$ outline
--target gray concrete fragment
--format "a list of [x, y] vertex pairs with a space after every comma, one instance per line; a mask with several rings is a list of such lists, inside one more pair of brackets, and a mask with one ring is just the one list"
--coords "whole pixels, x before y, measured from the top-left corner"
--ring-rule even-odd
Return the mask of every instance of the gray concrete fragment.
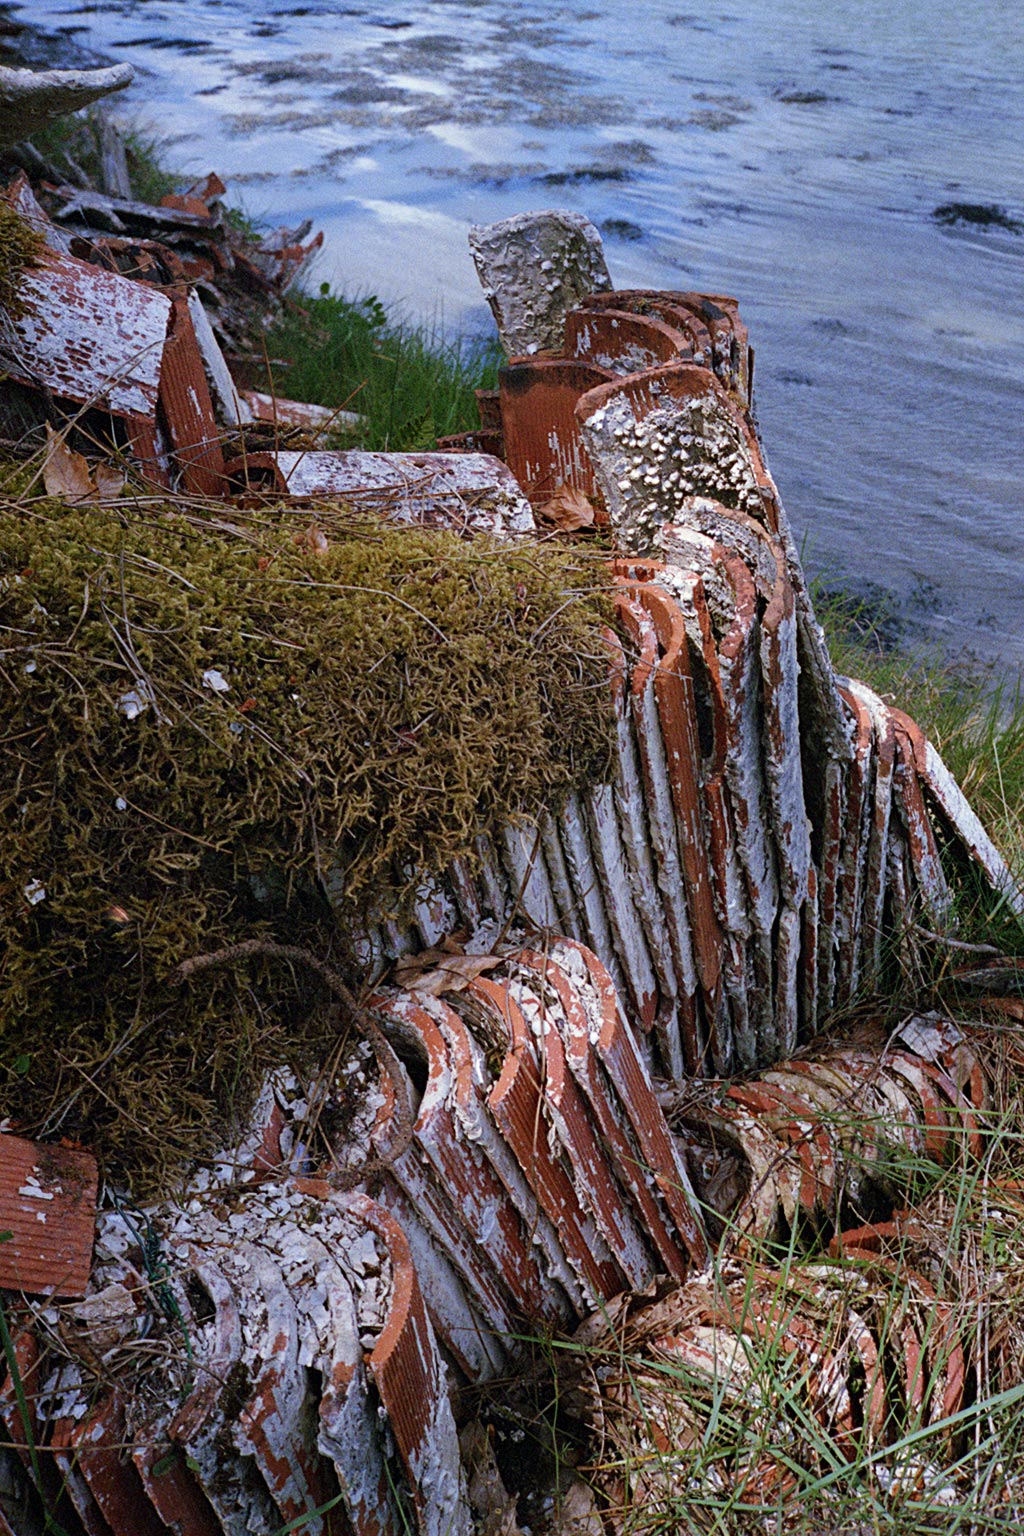
[[503, 346], [511, 357], [529, 356], [562, 348], [566, 315], [584, 296], [612, 288], [598, 231], [583, 215], [568, 210], [542, 210], [517, 215], [488, 226], [474, 226], [469, 233], [470, 248], [485, 295], [495, 317]]
[[15, 144], [57, 119], [91, 104], [112, 92], [125, 89], [134, 79], [134, 70], [128, 63], [115, 66], [89, 70], [30, 71], [0, 67], [0, 149]]

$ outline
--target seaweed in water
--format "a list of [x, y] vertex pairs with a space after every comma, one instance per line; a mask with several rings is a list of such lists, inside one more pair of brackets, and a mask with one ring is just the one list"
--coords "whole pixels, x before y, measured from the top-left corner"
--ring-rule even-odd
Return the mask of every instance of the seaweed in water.
[[999, 205], [953, 202], [935, 207], [932, 216], [939, 224], [949, 227], [954, 227], [962, 224], [978, 227], [989, 227], [1002, 229], [1018, 235], [1024, 231], [1024, 225]]

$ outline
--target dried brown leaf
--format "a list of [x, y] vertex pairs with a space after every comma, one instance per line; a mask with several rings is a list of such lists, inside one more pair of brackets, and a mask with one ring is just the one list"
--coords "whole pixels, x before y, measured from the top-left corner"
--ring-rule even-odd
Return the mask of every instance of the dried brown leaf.
[[416, 977], [432, 969], [441, 961], [448, 958], [450, 952], [443, 949], [432, 948], [416, 954], [404, 954], [395, 963], [394, 977], [397, 985], [406, 986]]
[[477, 955], [453, 954], [441, 949], [432, 949], [415, 956], [404, 956], [396, 963], [395, 978], [397, 984], [411, 990], [439, 998], [444, 992], [463, 992], [477, 977], [501, 963], [501, 958], [493, 955]]
[[68, 448], [64, 436], [47, 424], [47, 448], [43, 471], [44, 486], [48, 495], [59, 498], [73, 504], [93, 500], [96, 494], [96, 488], [84, 456]]
[[102, 503], [117, 500], [124, 488], [126, 481], [125, 475], [113, 464], [101, 461], [96, 467], [93, 474], [97, 499]]
[[560, 485], [555, 491], [551, 499], [538, 509], [538, 516], [563, 532], [570, 532], [593, 525], [595, 520], [595, 510], [587, 495], [571, 486]]
[[466, 1468], [469, 1500], [474, 1517], [474, 1528], [483, 1536], [522, 1536], [522, 1530], [515, 1520], [517, 1499], [509, 1495], [503, 1483], [489, 1435], [480, 1420], [473, 1420], [461, 1431], [459, 1440], [463, 1463]]
[[297, 547], [306, 549], [314, 555], [321, 556], [329, 551], [329, 542], [323, 530], [313, 524], [309, 528], [295, 534], [292, 541]]

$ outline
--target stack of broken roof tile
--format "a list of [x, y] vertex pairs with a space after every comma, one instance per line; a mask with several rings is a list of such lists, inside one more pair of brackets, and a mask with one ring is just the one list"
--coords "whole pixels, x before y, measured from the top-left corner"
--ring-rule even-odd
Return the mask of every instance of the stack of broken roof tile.
[[[1020, 909], [1020, 893], [938, 757], [911, 722], [860, 685], [834, 676], [787, 525], [749, 417], [752, 360], [733, 300], [696, 295], [598, 292], [570, 305], [532, 354], [509, 362], [484, 427], [505, 463], [478, 451], [432, 455], [272, 454], [261, 468], [279, 492], [364, 499], [388, 517], [515, 537], [530, 531], [535, 508], [568, 488], [606, 516], [618, 552], [609, 572], [618, 626], [607, 634], [617, 745], [616, 775], [428, 883], [406, 924], [367, 913], [358, 941], [368, 973], [462, 933], [466, 951], [435, 985], [407, 966], [368, 1003], [399, 1060], [385, 1072], [368, 1044], [353, 1046], [312, 1111], [297, 1086], [269, 1085], [238, 1154], [161, 1208], [102, 1212], [87, 1299], [58, 1308], [57, 1271], [3, 1270], [7, 1287], [51, 1294], [14, 1317], [15, 1372], [0, 1391], [0, 1418], [62, 1525], [74, 1532], [269, 1533], [300, 1519], [311, 1533], [469, 1530], [449, 1383], [490, 1381], [506, 1369], [526, 1328], [564, 1325], [663, 1274], [687, 1286], [710, 1252], [700, 1202], [758, 1238], [800, 1218], [835, 1224], [889, 1144], [863, 1121], [891, 1120], [907, 1146], [929, 1157], [972, 1137], [985, 1086], [965, 1044], [935, 1020], [906, 1026], [891, 1046], [787, 1062], [825, 1016], [880, 979], [885, 950], [910, 958], [929, 930], [951, 921], [950, 879], [969, 864]], [[27, 280], [29, 304], [6, 365], [26, 385], [116, 416], [152, 472], [230, 493], [206, 377], [220, 380], [194, 303], [55, 250]], [[758, 1068], [759, 1077], [668, 1124], [654, 1085]], [[8, 1263], [31, 1259], [24, 1221]], [[836, 1115], [850, 1106], [861, 1129], [846, 1133]], [[106, 313], [124, 322], [116, 356]], [[48, 1447], [39, 1477], [31, 1445]]]
[[[608, 635], [618, 734], [616, 781], [569, 800], [531, 832], [510, 831], [502, 848], [482, 848], [477, 877], [460, 868], [424, 895], [412, 934], [387, 924], [367, 927], [365, 957], [379, 962], [489, 918], [502, 925], [512, 913], [591, 946], [608, 969], [657, 1072], [669, 1078], [748, 1068], [778, 1060], [813, 1033], [822, 1019], [882, 979], [884, 957], [913, 965], [927, 934], [952, 922], [951, 877], [970, 866], [1020, 913], [1024, 898], [939, 757], [911, 720], [863, 686], [834, 674], [777, 490], [767, 470], [749, 411], [753, 363], [745, 329], [732, 299], [687, 293], [601, 291], [562, 316], [563, 350], [514, 359], [502, 371], [492, 419], [500, 421], [504, 457], [536, 509], [568, 490], [594, 501], [613, 533], [618, 633]], [[506, 310], [499, 316], [515, 335], [523, 332]]]
[[[365, 1045], [347, 1052], [318, 1106], [287, 1072], [267, 1082], [246, 1141], [170, 1201], [143, 1211], [118, 1202], [100, 1214], [87, 1288], [80, 1221], [50, 1261], [5, 1284], [50, 1293], [32, 1306], [11, 1297], [13, 1349], [28, 1416], [26, 1426], [12, 1372], [0, 1390], [0, 1421], [33, 1478], [68, 1532], [245, 1536], [304, 1518], [311, 1532], [466, 1532], [470, 1525], [449, 1388], [506, 1376], [530, 1329], [567, 1326], [667, 1274], [685, 1305], [709, 1252], [689, 1170], [707, 1202], [748, 1237], [766, 1239], [802, 1214], [833, 1229], [845, 1211], [856, 1217], [871, 1186], [901, 1196], [894, 1146], [939, 1159], [971, 1153], [985, 1085], [966, 1041], [941, 1019], [909, 1019], [893, 1039], [791, 1062], [676, 1118], [683, 1136], [673, 1137], [604, 969], [580, 944], [560, 940], [544, 952], [515, 948], [458, 992], [387, 989], [369, 1005], [401, 1058], [415, 1117], [412, 1142], [396, 1156], [394, 1097]], [[49, 1151], [18, 1142], [23, 1205], [63, 1196], [83, 1154], [63, 1154], [62, 1172], [31, 1179], [25, 1169]], [[336, 1149], [315, 1178], [308, 1171], [317, 1118]], [[374, 1193], [340, 1189], [363, 1164], [373, 1167]], [[12, 1243], [15, 1265], [33, 1241], [21, 1224]]]
[[589, 945], [608, 969], [655, 1072], [670, 1078], [766, 1065], [789, 1053], [833, 1011], [880, 981], [884, 953], [912, 962], [929, 932], [951, 921], [951, 893], [945, 869], [974, 865], [993, 887], [1021, 906], [1007, 870], [939, 758], [911, 721], [858, 683], [835, 678], [779, 541], [761, 523], [706, 496], [686, 494], [663, 531], [661, 558], [617, 561], [613, 571], [620, 633], [609, 636], [618, 746], [617, 779], [570, 799], [533, 829], [510, 829], [501, 847], [481, 846], [478, 871], [457, 866], [446, 880], [423, 889], [413, 929], [369, 923], [363, 940], [367, 963], [382, 964], [409, 948], [430, 947], [450, 932], [504, 924], [512, 913]]

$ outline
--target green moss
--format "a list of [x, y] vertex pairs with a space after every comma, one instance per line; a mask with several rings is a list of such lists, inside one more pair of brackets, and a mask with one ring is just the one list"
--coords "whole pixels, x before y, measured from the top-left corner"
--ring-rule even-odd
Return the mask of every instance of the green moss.
[[0, 307], [15, 317], [24, 311], [19, 297], [22, 278], [26, 270], [38, 262], [45, 245], [43, 235], [35, 229], [8, 204], [0, 200]]
[[[231, 512], [230, 521], [208, 522], [169, 507], [105, 510], [9, 500], [0, 506], [0, 605], [4, 771], [0, 783], [0, 868], [7, 946], [0, 959], [0, 1109], [32, 1129], [79, 1135], [144, 1189], [162, 1181], [175, 1162], [211, 1146], [248, 1106], [263, 1070], [274, 1062], [320, 1059], [333, 1031], [329, 1011], [304, 974], [290, 980], [278, 965], [212, 973], [172, 993], [163, 980], [186, 957], [257, 934], [306, 945], [344, 965], [344, 933], [322, 896], [328, 872], [345, 867], [346, 902], [402, 910], [414, 869], [440, 871], [455, 854], [472, 854], [472, 838], [606, 773], [611, 744], [602, 629], [608, 614], [600, 562], [534, 545], [511, 547], [388, 525], [336, 511], [317, 516], [329, 549], [311, 550], [309, 512]], [[149, 703], [134, 719], [125, 713], [130, 694]], [[230, 685], [224, 693], [203, 684], [213, 670]]]

